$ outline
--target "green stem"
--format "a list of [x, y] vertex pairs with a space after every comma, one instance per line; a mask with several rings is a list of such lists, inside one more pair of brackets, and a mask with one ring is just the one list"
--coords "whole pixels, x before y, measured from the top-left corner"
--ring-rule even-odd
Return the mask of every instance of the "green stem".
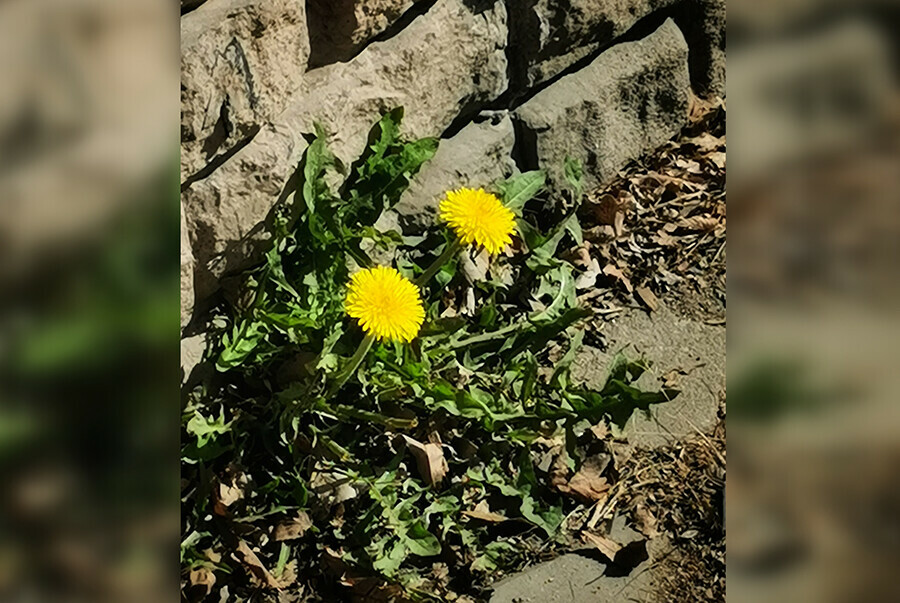
[[325, 398], [326, 400], [331, 398], [340, 390], [350, 377], [358, 369], [372, 345], [374, 341], [374, 335], [368, 334], [361, 342], [353, 356], [345, 366], [339, 373], [327, 391]]
[[456, 342], [450, 345], [450, 349], [460, 349], [471, 345], [489, 341], [515, 331], [527, 325], [527, 321], [517, 323], [513, 323], [495, 331], [485, 333], [467, 338]]
[[393, 417], [378, 413], [340, 404], [330, 405], [321, 399], [316, 405], [316, 410], [333, 415], [339, 419], [351, 419], [368, 422], [385, 426], [392, 429], [413, 429], [417, 424], [417, 419], [407, 419], [399, 417]]
[[413, 283], [420, 288], [427, 284], [431, 279], [443, 266], [449, 260], [458, 253], [462, 246], [458, 238], [448, 245], [444, 251]]

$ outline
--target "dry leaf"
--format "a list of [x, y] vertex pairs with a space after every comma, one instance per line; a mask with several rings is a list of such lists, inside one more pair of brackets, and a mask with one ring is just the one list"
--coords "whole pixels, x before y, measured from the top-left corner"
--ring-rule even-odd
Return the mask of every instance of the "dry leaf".
[[659, 301], [653, 292], [648, 288], [643, 286], [635, 287], [635, 292], [638, 296], [647, 306], [652, 312], [656, 312], [659, 307]]
[[593, 212], [597, 223], [612, 226], [615, 224], [616, 215], [620, 212], [621, 208], [619, 200], [611, 195], [605, 193], [593, 206]]
[[609, 493], [610, 485], [607, 480], [603, 477], [585, 473], [578, 471], [562, 490], [566, 493], [570, 494], [589, 502], [605, 501]]
[[601, 422], [591, 427], [590, 430], [596, 439], [600, 440], [604, 440], [609, 434], [609, 430], [606, 424]]
[[321, 501], [330, 507], [354, 498], [359, 494], [351, 484], [351, 479], [345, 475], [341, 475], [327, 471], [322, 471], [318, 470], [320, 466], [317, 464], [316, 469], [312, 474], [309, 481], [309, 485], [319, 496]]
[[715, 164], [719, 169], [724, 169], [726, 165], [726, 152], [715, 152], [707, 155], [707, 158]]
[[592, 257], [584, 272], [577, 277], [575, 283], [576, 290], [582, 290], [594, 287], [597, 278], [602, 272], [600, 265], [597, 259]]
[[416, 460], [420, 474], [427, 484], [432, 485], [439, 484], [446, 474], [449, 468], [444, 457], [442, 446], [434, 443], [428, 443], [424, 444], [408, 436], [403, 435], [404, 440]]
[[234, 554], [235, 558], [244, 565], [248, 572], [254, 578], [266, 586], [280, 590], [281, 586], [271, 573], [265, 567], [257, 556], [246, 542], [241, 539]]
[[206, 567], [198, 567], [190, 572], [189, 577], [189, 581], [192, 588], [196, 588], [199, 593], [203, 593], [198, 598], [202, 599], [208, 596], [211, 592], [216, 580], [214, 572]]
[[630, 293], [633, 291], [633, 287], [630, 281], [623, 271], [613, 264], [607, 264], [603, 269], [603, 273], [617, 279], [625, 286], [626, 290]]
[[297, 539], [303, 536], [310, 527], [312, 527], [312, 522], [307, 513], [303, 511], [299, 511], [296, 518], [292, 520], [283, 522], [276, 526], [273, 537], [275, 541], [281, 541]]
[[576, 497], [586, 502], [591, 503], [605, 501], [609, 493], [610, 485], [606, 478], [601, 475], [608, 465], [612, 458], [607, 454], [599, 454], [588, 458], [571, 479], [565, 481], [564, 474], [560, 475], [560, 471], [555, 471], [551, 478], [553, 485], [562, 493]]
[[682, 219], [678, 224], [678, 226], [685, 229], [695, 231], [708, 232], [714, 230], [718, 226], [719, 222], [717, 218], [709, 216], [691, 216], [693, 217]]
[[593, 546], [603, 554], [609, 561], [613, 562], [617, 553], [622, 547], [617, 543], [607, 538], [588, 532], [582, 532], [581, 536], [584, 542]]
[[684, 159], [677, 159], [674, 163], [676, 167], [683, 169], [689, 173], [694, 174], [702, 174], [703, 171], [700, 165], [697, 161]]
[[709, 132], [705, 132], [696, 137], [687, 139], [686, 138], [685, 142], [696, 146], [701, 153], [708, 153], [724, 146], [726, 141], [713, 135]]
[[508, 520], [505, 516], [490, 511], [487, 501], [481, 500], [473, 510], [467, 510], [462, 512], [463, 515], [484, 521], [494, 523], [498, 523]]
[[638, 530], [648, 538], [653, 538], [659, 535], [660, 533], [657, 528], [658, 522], [657, 518], [642, 504], [637, 504], [635, 511], [635, 524]]
[[240, 486], [221, 483], [219, 486], [219, 501], [226, 507], [230, 506], [244, 497], [244, 493]]
[[232, 505], [244, 498], [245, 489], [249, 483], [249, 476], [234, 465], [230, 465], [226, 468], [225, 473], [217, 487], [213, 492], [213, 498], [214, 504], [213, 509], [216, 514], [224, 517], [229, 515], [228, 508]]
[[663, 229], [660, 229], [654, 237], [654, 242], [659, 245], [665, 247], [674, 247], [678, 245], [679, 239], [670, 235], [670, 234]]

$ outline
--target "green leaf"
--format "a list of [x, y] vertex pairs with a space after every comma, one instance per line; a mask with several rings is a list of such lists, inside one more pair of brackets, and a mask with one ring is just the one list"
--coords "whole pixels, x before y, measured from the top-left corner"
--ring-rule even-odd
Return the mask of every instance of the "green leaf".
[[584, 335], [584, 331], [578, 329], [571, 338], [569, 347], [565, 355], [557, 362], [550, 381], [553, 386], [565, 388], [568, 386], [568, 380], [569, 370], [582, 343]]
[[508, 542], [502, 541], [496, 541], [488, 543], [485, 547], [483, 554], [476, 557], [471, 566], [471, 570], [489, 573], [499, 568], [506, 556], [512, 555], [517, 552], [517, 548]]
[[521, 215], [522, 210], [526, 202], [530, 200], [544, 187], [546, 180], [546, 174], [542, 171], [539, 170], [535, 171], [531, 171], [516, 175], [500, 183], [496, 186], [503, 204], [510, 209], [517, 215]]
[[418, 556], [427, 557], [438, 555], [441, 551], [441, 545], [437, 538], [427, 530], [421, 521], [414, 521], [407, 525], [406, 530], [398, 534], [410, 552]]
[[216, 363], [217, 370], [224, 372], [241, 365], [254, 351], [267, 334], [267, 326], [262, 322], [245, 319], [239, 325], [235, 327], [231, 335], [223, 337], [224, 347]]
[[525, 519], [544, 530], [548, 537], [554, 536], [562, 523], [564, 516], [561, 506], [552, 506], [543, 511], [538, 511], [538, 505], [535, 500], [529, 495], [525, 495], [522, 500], [520, 511]]
[[525, 264], [533, 271], [538, 271], [542, 269], [547, 269], [558, 265], [562, 262], [555, 259], [558, 246], [567, 232], [571, 233], [576, 242], [579, 242], [581, 238], [581, 232], [576, 213], [573, 211], [556, 227], [550, 237], [548, 238], [537, 247], [533, 249], [531, 254]]
[[566, 156], [564, 163], [564, 174], [565, 178], [571, 187], [574, 197], [578, 200], [581, 195], [583, 183], [583, 169], [581, 161], [579, 159]]
[[201, 414], [199, 410], [195, 410], [193, 415], [186, 425], [186, 432], [197, 437], [197, 444], [199, 448], [206, 446], [208, 442], [215, 439], [218, 436], [229, 432], [231, 428], [231, 422], [225, 422], [224, 407], [220, 407], [220, 409], [218, 417], [207, 417]]
[[341, 220], [352, 232], [372, 225], [385, 209], [397, 203], [409, 184], [410, 179], [418, 172], [422, 165], [433, 157], [437, 150], [439, 142], [438, 138], [425, 138], [410, 142], [403, 141], [400, 135], [400, 124], [403, 114], [402, 106], [386, 113], [369, 133], [369, 145], [351, 170], [351, 176], [342, 188]]
[[373, 563], [373, 568], [387, 576], [391, 576], [395, 574], [405, 560], [410, 551], [402, 540], [397, 540], [386, 554], [375, 559]]
[[550, 304], [544, 309], [530, 318], [531, 323], [542, 324], [550, 322], [556, 319], [566, 311], [577, 306], [577, 295], [574, 276], [570, 265], [564, 264], [543, 276], [541, 280], [541, 287], [538, 292], [538, 297], [542, 296], [546, 290], [551, 287], [555, 288]]

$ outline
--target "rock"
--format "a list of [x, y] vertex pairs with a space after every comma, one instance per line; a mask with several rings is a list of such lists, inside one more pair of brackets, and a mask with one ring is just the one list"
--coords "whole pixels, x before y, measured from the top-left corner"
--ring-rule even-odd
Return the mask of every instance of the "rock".
[[181, 316], [180, 320], [181, 328], [184, 328], [190, 320], [194, 302], [194, 289], [193, 284], [194, 260], [184, 213], [183, 204], [181, 210], [181, 240], [180, 271], [181, 293]]
[[[688, 373], [679, 377], [676, 386], [682, 392], [671, 401], [651, 406], [650, 416], [636, 411], [625, 427], [624, 434], [631, 446], [654, 447], [667, 444], [697, 430], [704, 433], [713, 428], [718, 421], [719, 395], [725, 389], [726, 335], [724, 327], [707, 324], [704, 320], [680, 316], [662, 302], [659, 311], [651, 314], [638, 310], [629, 311], [604, 328], [609, 350], [623, 349], [625, 345], [632, 346], [631, 358], [645, 357], [653, 362], [652, 366], [638, 381], [638, 386], [654, 390], [673, 368]], [[577, 354], [572, 366], [572, 380], [596, 388], [602, 388], [615, 355], [591, 346], [583, 346]]]
[[370, 45], [349, 63], [341, 63], [308, 72], [290, 105], [250, 142], [205, 179], [192, 183], [183, 194], [194, 252], [198, 265], [195, 282], [197, 300], [203, 299], [216, 289], [219, 276], [246, 267], [261, 257], [264, 246], [262, 222], [279, 199], [286, 199], [291, 192], [286, 184], [307, 145], [302, 135], [312, 132], [315, 120], [334, 133], [329, 140], [332, 151], [346, 163], [356, 158], [364, 149], [368, 131], [383, 113], [399, 105], [405, 106], [404, 133], [411, 138], [440, 135], [458, 116], [498, 97], [506, 88], [506, 13], [502, 2], [493, 3], [474, 14], [467, 6], [472, 0], [441, 0], [392, 39]]
[[299, 87], [307, 67], [309, 48], [304, 2], [296, 0], [209, 0], [181, 19], [182, 58], [181, 63], [181, 97], [182, 181], [195, 174], [212, 160], [245, 143], [258, 127], [282, 111], [291, 94]]
[[725, 0], [687, 0], [678, 6], [675, 18], [687, 41], [689, 48], [689, 63], [692, 86], [700, 96], [725, 96], [725, 35], [726, 13]]
[[180, 340], [181, 351], [181, 370], [182, 372], [181, 381], [183, 385], [191, 381], [191, 378], [196, 368], [202, 361], [208, 346], [207, 334], [202, 333], [184, 338]]
[[463, 186], [473, 188], [484, 187], [508, 177], [517, 171], [512, 156], [515, 139], [513, 125], [508, 112], [496, 112], [470, 124], [453, 137], [442, 141], [436, 154], [420, 171], [393, 210], [398, 214], [405, 232], [409, 234], [420, 234], [435, 223], [439, 201], [445, 192]]
[[520, 123], [522, 156], [529, 169], [544, 168], [552, 180], [560, 181], [566, 156], [577, 158], [583, 163], [585, 188], [589, 188], [608, 181], [629, 161], [655, 148], [678, 132], [687, 120], [689, 85], [686, 43], [679, 29], [670, 19], [642, 40], [618, 44], [606, 51], [585, 68], [562, 78], [535, 96], [516, 110], [514, 118]]
[[308, 17], [311, 44], [310, 67], [317, 67], [340, 61], [348, 60], [369, 41], [384, 31], [420, 0], [307, 0], [306, 8]]
[[574, 63], [613, 41], [631, 28], [642, 18], [661, 8], [674, 4], [675, 0], [554, 0], [518, 0], [510, 6], [511, 65], [513, 76], [513, 89], [522, 91], [556, 76]]
[[280, 199], [285, 199], [290, 192], [285, 185], [307, 145], [298, 133], [272, 124], [260, 131], [251, 144], [243, 148], [209, 177], [194, 184], [183, 192], [182, 196], [190, 233], [190, 241], [196, 262], [194, 280], [195, 300], [202, 300], [218, 288], [218, 279], [227, 273], [245, 268], [261, 257], [267, 240], [263, 222]]

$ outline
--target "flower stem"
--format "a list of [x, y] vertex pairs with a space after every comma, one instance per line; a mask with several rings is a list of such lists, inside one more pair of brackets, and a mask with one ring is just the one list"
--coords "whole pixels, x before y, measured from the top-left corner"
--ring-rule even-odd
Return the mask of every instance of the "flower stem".
[[413, 283], [420, 288], [427, 284], [431, 279], [443, 266], [449, 260], [458, 253], [462, 246], [457, 237], [450, 245], [449, 243], [444, 251]]
[[353, 356], [345, 366], [338, 374], [327, 391], [325, 398], [326, 400], [331, 398], [340, 390], [350, 377], [359, 368], [367, 353], [372, 346], [374, 341], [374, 335], [369, 334], [362, 340]]

